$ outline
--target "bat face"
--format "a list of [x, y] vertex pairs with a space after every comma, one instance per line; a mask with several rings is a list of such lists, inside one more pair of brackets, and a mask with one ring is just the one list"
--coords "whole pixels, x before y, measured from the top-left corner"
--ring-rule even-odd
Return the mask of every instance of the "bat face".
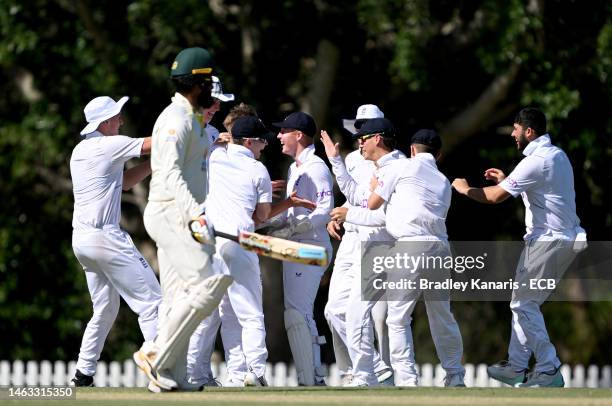
[[272, 237], [250, 232], [242, 231], [239, 236], [239, 243], [243, 248], [258, 254], [274, 258], [281, 260], [319, 266], [327, 266], [328, 262], [327, 253], [324, 247], [287, 240], [275, 237]]

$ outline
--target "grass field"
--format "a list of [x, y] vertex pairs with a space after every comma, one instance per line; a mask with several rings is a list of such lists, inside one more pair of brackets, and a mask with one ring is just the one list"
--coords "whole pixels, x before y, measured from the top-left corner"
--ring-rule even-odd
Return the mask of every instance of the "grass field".
[[[612, 405], [612, 389], [590, 389], [574, 388], [562, 389], [458, 388], [374, 388], [370, 389], [336, 388], [252, 388], [245, 389], [227, 388], [207, 388], [204, 392], [151, 394], [142, 388], [99, 388], [83, 389], [79, 388], [75, 400], [44, 402], [53, 405], [65, 404], [70, 406], [85, 405], [114, 405], [146, 406], [171, 404], [177, 406], [190, 405], [222, 405], [226, 406], [241, 405], [332, 405], [354, 406], [359, 405], [381, 405], [385, 406], [398, 405], [442, 405], [447, 406], [478, 405], [550, 405], [554, 406], [573, 405]], [[14, 401], [0, 401], [0, 405], [17, 403], [21, 400]]]

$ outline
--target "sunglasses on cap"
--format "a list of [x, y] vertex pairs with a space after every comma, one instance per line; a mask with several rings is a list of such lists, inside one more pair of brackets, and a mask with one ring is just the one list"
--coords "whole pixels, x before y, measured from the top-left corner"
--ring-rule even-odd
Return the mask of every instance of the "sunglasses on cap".
[[265, 144], [263, 145], [268, 145], [268, 141], [266, 139], [262, 138], [244, 138], [247, 139], [252, 140]]

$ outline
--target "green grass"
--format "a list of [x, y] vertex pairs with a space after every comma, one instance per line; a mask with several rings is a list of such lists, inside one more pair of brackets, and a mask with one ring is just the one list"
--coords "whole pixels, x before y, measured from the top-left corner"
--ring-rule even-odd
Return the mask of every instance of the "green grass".
[[[375, 405], [391, 406], [426, 405], [460, 406], [465, 405], [549, 405], [553, 406], [576, 405], [612, 405], [612, 389], [586, 389], [582, 388], [552, 389], [477, 388], [362, 388], [358, 389], [350, 388], [207, 388], [204, 392], [188, 393], [174, 393], [152, 394], [141, 388], [78, 388], [75, 400], [45, 402], [45, 404], [57, 405], [64, 404], [71, 406], [84, 405], [100, 405], [111, 406], [128, 405], [133, 406], [140, 405], [145, 406], [170, 404], [174, 406], [193, 405], [222, 405], [226, 406], [241, 405], [338, 405], [342, 406]], [[22, 401], [0, 401], [0, 405], [17, 403]]]

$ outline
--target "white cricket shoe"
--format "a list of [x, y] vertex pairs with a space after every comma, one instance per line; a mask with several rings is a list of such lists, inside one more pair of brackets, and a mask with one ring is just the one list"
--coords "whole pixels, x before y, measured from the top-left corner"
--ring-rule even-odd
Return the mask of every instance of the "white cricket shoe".
[[525, 382], [527, 371], [527, 369], [518, 370], [508, 361], [504, 360], [492, 365], [487, 367], [487, 372], [489, 377], [509, 385], [513, 386], [517, 384]]
[[462, 373], [449, 374], [448, 373], [444, 379], [444, 386], [447, 387], [465, 387], [464, 378], [465, 373], [461, 372]]
[[353, 379], [353, 375], [349, 373], [347, 374], [345, 374], [341, 375], [340, 382], [340, 386], [346, 387], [344, 386], [349, 386]]
[[177, 388], [178, 384], [170, 375], [165, 373], [162, 371], [155, 370], [153, 367], [153, 363], [156, 353], [156, 349], [154, 344], [147, 342], [145, 342], [140, 350], [139, 350], [133, 354], [133, 358], [137, 366], [146, 374], [149, 379], [154, 382], [156, 386], [160, 387], [161, 389], [170, 390]]
[[392, 386], [394, 385], [394, 381], [393, 372], [391, 368], [386, 368], [382, 370], [375, 373], [377, 378], [378, 383], [383, 386]]
[[346, 387], [366, 387], [371, 386], [364, 380], [359, 378], [353, 377], [353, 378], [350, 383], [347, 384]]
[[414, 378], [415, 379], [409, 379], [395, 383], [395, 386], [400, 387], [418, 387], [418, 379]]
[[523, 383], [519, 383], [515, 384], [515, 387], [524, 388], [531, 388], [554, 387], [564, 387], [565, 383], [559, 367], [558, 369], [548, 372], [533, 372], [527, 375], [527, 380]]
[[234, 377], [229, 377], [225, 382], [223, 386], [226, 387], [244, 387], [245, 385], [245, 379], [238, 379]]
[[265, 387], [269, 386], [264, 376], [259, 377], [253, 372], [248, 372], [245, 377], [243, 386], [248, 387]]

